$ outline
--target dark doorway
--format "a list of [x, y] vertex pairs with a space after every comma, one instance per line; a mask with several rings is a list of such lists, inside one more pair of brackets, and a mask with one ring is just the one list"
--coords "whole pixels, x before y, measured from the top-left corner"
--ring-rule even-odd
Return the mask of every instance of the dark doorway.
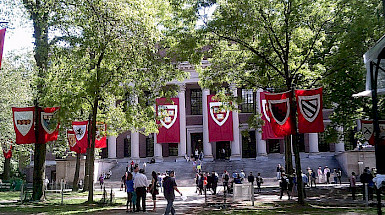
[[125, 138], [124, 141], [124, 157], [130, 157], [131, 155], [131, 139], [129, 138]]
[[178, 156], [178, 143], [170, 143], [168, 144], [169, 146], [169, 156]]
[[194, 153], [197, 148], [200, 154], [201, 151], [203, 151], [203, 133], [191, 133], [191, 152]]
[[268, 149], [268, 153], [280, 153], [280, 144], [279, 139], [267, 139], [269, 140], [265, 140], [267, 141]]
[[154, 155], [154, 139], [151, 135], [151, 137], [146, 137], [146, 157], [153, 157]]
[[255, 131], [249, 131], [247, 136], [242, 136], [242, 157], [245, 158], [255, 158], [256, 156], [256, 142]]
[[299, 148], [300, 152], [305, 152], [305, 147], [304, 134], [297, 134], [298, 144], [299, 142]]
[[229, 159], [231, 154], [231, 150], [230, 141], [222, 141], [220, 142], [216, 142], [216, 159]]
[[102, 159], [107, 158], [108, 158], [108, 139], [106, 139], [106, 145], [107, 147], [102, 149], [101, 153], [100, 154], [101, 158], [104, 158]]

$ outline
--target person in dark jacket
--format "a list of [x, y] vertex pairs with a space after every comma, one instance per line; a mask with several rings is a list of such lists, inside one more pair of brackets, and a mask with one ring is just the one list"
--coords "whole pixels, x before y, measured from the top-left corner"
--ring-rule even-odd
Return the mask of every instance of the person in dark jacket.
[[287, 192], [288, 198], [290, 201], [290, 193], [288, 189], [289, 180], [286, 176], [284, 172], [283, 174], [282, 172], [280, 181], [279, 185], [280, 189], [280, 199], [282, 199], [283, 193], [286, 192]]

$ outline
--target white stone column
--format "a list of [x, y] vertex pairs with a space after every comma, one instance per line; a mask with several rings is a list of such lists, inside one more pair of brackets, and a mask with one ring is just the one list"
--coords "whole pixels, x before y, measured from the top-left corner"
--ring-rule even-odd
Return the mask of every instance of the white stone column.
[[343, 151], [345, 151], [344, 144], [343, 127], [338, 127], [337, 129], [339, 137], [338, 139], [338, 143], [335, 143], [335, 153], [345, 152]]
[[155, 132], [154, 137], [154, 157], [156, 162], [163, 162], [162, 149], [162, 144], [158, 144], [157, 141], [157, 135]]
[[[234, 111], [232, 111], [233, 129], [233, 140], [231, 143], [231, 155], [230, 160], [241, 160], [241, 156], [240, 149], [241, 148], [240, 143], [241, 143], [240, 139], [239, 120], [238, 105], [235, 101], [234, 103]], [[230, 88], [234, 97], [236, 98], [238, 96], [237, 91], [237, 89], [235, 85], [231, 85]]]
[[[256, 133], [257, 155], [256, 159], [259, 160], [267, 160], [267, 154], [266, 141], [262, 139], [262, 129], [260, 128], [255, 131]], [[263, 89], [258, 89], [256, 97], [256, 101], [257, 113], [262, 113], [262, 108], [260, 104], [260, 95], [262, 91], [263, 93]]]
[[203, 125], [203, 146], [204, 160], [207, 161], [212, 161], [213, 159], [211, 142], [210, 144], [209, 140], [208, 121], [208, 110], [207, 106], [208, 104], [207, 97], [210, 93], [209, 89], [203, 89], [202, 92], [202, 105]]
[[116, 158], [116, 136], [107, 136], [108, 144], [108, 158]]
[[309, 135], [309, 153], [311, 154], [315, 154], [319, 153], [318, 144], [318, 133], [311, 133], [307, 134]]
[[185, 94], [186, 88], [185, 84], [180, 84], [180, 89], [178, 94], [179, 100], [179, 109], [180, 115], [179, 113], [180, 121], [180, 141], [178, 149], [178, 157], [177, 161], [185, 161], [186, 149], [187, 142], [186, 139], [186, 115], [185, 98]]
[[[134, 160], [139, 160], [139, 133], [136, 129], [132, 129], [131, 132], [131, 159]], [[132, 101], [134, 105], [137, 105], [138, 103], [138, 97], [136, 96], [134, 96], [133, 101]]]

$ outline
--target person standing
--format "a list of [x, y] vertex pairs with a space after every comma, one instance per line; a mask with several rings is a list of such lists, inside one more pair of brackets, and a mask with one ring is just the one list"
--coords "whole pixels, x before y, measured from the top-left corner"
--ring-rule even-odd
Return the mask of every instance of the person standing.
[[158, 177], [155, 171], [153, 171], [152, 174], [152, 178], [150, 188], [150, 192], [152, 196], [153, 204], [153, 208], [152, 212], [156, 212], [156, 195], [160, 194], [159, 193], [159, 189], [158, 191], [157, 185]]
[[166, 209], [164, 214], [167, 215], [171, 212], [172, 215], [176, 214], [175, 213], [175, 210], [173, 204], [173, 203], [175, 199], [175, 195], [174, 190], [177, 191], [182, 197], [182, 193], [178, 190], [177, 185], [175, 181], [174, 175], [174, 171], [170, 171], [168, 176], [165, 177], [164, 180], [163, 184], [164, 188], [164, 196], [167, 201], [167, 204]]
[[146, 210], [146, 189], [148, 185], [147, 178], [143, 173], [144, 173], [144, 170], [142, 169], [141, 168], [134, 178], [134, 188], [137, 196], [136, 207], [136, 211], [138, 212], [141, 210], [140, 205], [140, 201], [142, 201], [142, 209], [144, 213]]
[[277, 180], [280, 180], [281, 178], [281, 166], [282, 165], [278, 164], [276, 170], [276, 174]]
[[280, 189], [280, 198], [278, 199], [282, 199], [283, 194], [286, 190], [288, 197], [289, 201], [290, 199], [290, 194], [288, 190], [288, 180], [284, 172], [283, 174], [282, 172], [280, 181], [279, 185]]
[[215, 172], [213, 171], [211, 174], [212, 182], [211, 186], [213, 193], [213, 195], [216, 195], [217, 186], [218, 182], [218, 177], [217, 177]]
[[320, 165], [317, 171], [318, 181], [319, 184], [323, 182], [323, 173], [322, 168]]
[[326, 178], [326, 183], [329, 184], [330, 184], [330, 170], [327, 165], [326, 167], [325, 165], [324, 174], [324, 178]]
[[350, 180], [350, 187], [352, 194], [352, 199], [355, 200], [356, 186], [356, 178], [355, 174], [356, 176], [355, 172], [352, 172], [352, 174], [349, 180]]
[[263, 178], [261, 177], [261, 173], [258, 173], [256, 178], [257, 188], [258, 193], [261, 193], [261, 186], [263, 183]]
[[194, 153], [195, 162], [196, 160], [197, 162], [197, 160], [199, 156], [199, 152], [197, 147]]
[[338, 168], [337, 173], [337, 177], [340, 184], [341, 186], [341, 182], [342, 172], [340, 168]]
[[306, 189], [305, 188], [308, 183], [308, 178], [306, 174], [303, 173], [301, 174], [302, 178], [303, 186], [303, 190], [304, 198], [306, 198]]
[[332, 173], [333, 176], [334, 184], [337, 184], [338, 182], [337, 171], [335, 167], [333, 170], [333, 175]]
[[103, 189], [104, 179], [103, 174], [101, 174], [99, 178], [99, 182], [100, 182], [101, 189]]
[[243, 170], [242, 169], [239, 175], [241, 179], [242, 183], [243, 181], [244, 180], [246, 176]]
[[[127, 175], [128, 173], [127, 172], [122, 176], [121, 180], [121, 184], [120, 191], [124, 189], [125, 191], [126, 189], [126, 185]], [[132, 174], [131, 175], [132, 177]]]
[[228, 172], [225, 170], [222, 176], [223, 188], [224, 186], [224, 191], [225, 193], [228, 189], [228, 185], [230, 177], [229, 176]]
[[316, 186], [316, 174], [314, 170], [312, 168], [311, 173], [311, 180], [310, 184], [312, 188], [313, 187], [313, 183], [315, 188]]
[[132, 175], [129, 171], [127, 174], [126, 187], [128, 188], [126, 189], [127, 195], [127, 201], [126, 212], [131, 212], [135, 211], [135, 204], [133, 204], [133, 200], [134, 184], [133, 180]]

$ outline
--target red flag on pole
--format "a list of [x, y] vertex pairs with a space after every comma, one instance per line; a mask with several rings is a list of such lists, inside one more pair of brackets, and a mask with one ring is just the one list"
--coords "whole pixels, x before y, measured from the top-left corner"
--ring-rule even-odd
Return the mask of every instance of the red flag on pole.
[[156, 110], [157, 116], [159, 120], [157, 120], [157, 124], [161, 126], [159, 128], [159, 132], [157, 135], [157, 143], [180, 143], [180, 123], [179, 116], [180, 118], [179, 109], [179, 98], [157, 98], [156, 101]]
[[[371, 120], [361, 120], [361, 129], [364, 137], [368, 142], [369, 144], [374, 146], [375, 144], [374, 128], [373, 121]], [[380, 133], [379, 138], [380, 136], [380, 145], [385, 145], [385, 121], [381, 120], [380, 122], [379, 120]]]
[[88, 147], [88, 128], [87, 130], [88, 125], [88, 121], [86, 121], [74, 122], [76, 121], [72, 122], [73, 131], [75, 132], [76, 141], [78, 146], [83, 150], [87, 149]]
[[2, 144], [2, 148], [4, 157], [7, 159], [11, 158], [12, 156], [12, 147], [13, 149], [12, 145], [8, 144]]
[[86, 153], [86, 148], [80, 148], [77, 144], [75, 132], [72, 130], [67, 130], [67, 138], [70, 148], [70, 150], [75, 152], [78, 153]]
[[1, 29], [0, 32], [0, 70], [1, 68], [1, 63], [2, 59], [3, 51], [5, 36], [6, 29], [4, 28], [5, 29]]
[[269, 110], [268, 105], [266, 101], [265, 94], [269, 92], [261, 92], [260, 95], [260, 109], [262, 117], [261, 117], [264, 122], [264, 124], [262, 127], [262, 140], [271, 139], [283, 139], [283, 137], [280, 137], [274, 134], [271, 124], [271, 120], [269, 116]]
[[269, 109], [269, 115], [271, 122], [271, 124], [274, 134], [281, 137], [290, 135], [295, 133], [292, 123], [291, 115], [290, 110], [291, 112], [291, 100], [292, 92], [285, 92], [283, 93], [265, 93], [265, 97], [267, 101]]
[[305, 90], [295, 90], [295, 94], [297, 102], [298, 123], [298, 127], [299, 133], [319, 133], [324, 131], [323, 117], [322, 108], [323, 104], [322, 99], [322, 87], [317, 89]]
[[14, 127], [16, 135], [16, 144], [27, 144], [34, 143], [36, 142], [35, 135], [34, 123], [35, 107], [18, 108], [14, 107], [12, 109], [13, 113], [13, 117]]
[[233, 141], [233, 126], [232, 111], [229, 110], [224, 107], [225, 103], [218, 101], [214, 99], [214, 95], [209, 95], [207, 96], [208, 114], [208, 118], [209, 138], [209, 142], [228, 141]]
[[107, 125], [105, 123], [101, 122], [97, 122], [96, 125], [96, 133], [95, 144], [95, 148], [106, 148], [107, 146], [106, 139], [107, 137], [106, 133]]
[[58, 135], [59, 131], [59, 126], [60, 126], [58, 118], [58, 114], [60, 107], [52, 107], [50, 108], [45, 108], [40, 110], [40, 121], [39, 138], [41, 143], [46, 143], [50, 141], [54, 141], [57, 140]]

